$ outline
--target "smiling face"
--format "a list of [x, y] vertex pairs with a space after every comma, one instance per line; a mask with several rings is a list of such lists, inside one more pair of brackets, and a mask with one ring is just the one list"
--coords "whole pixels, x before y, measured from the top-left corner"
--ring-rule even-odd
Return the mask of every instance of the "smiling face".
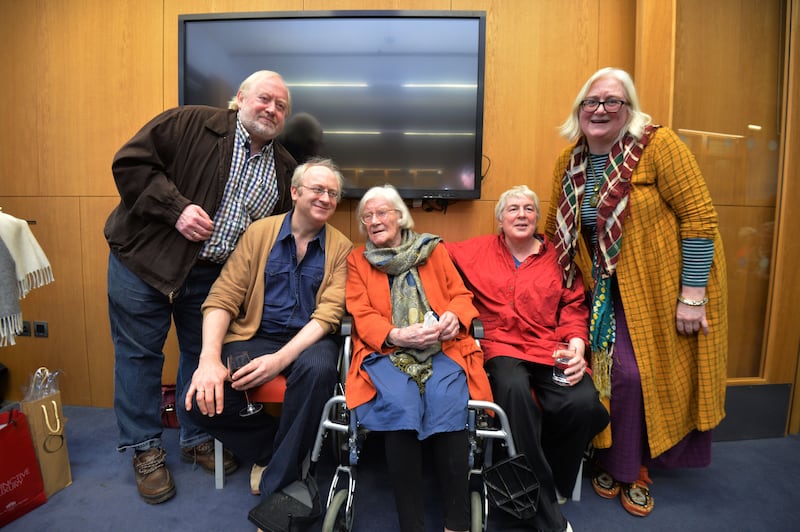
[[[623, 105], [615, 114], [607, 112], [604, 105], [600, 105], [597, 109], [592, 112], [579, 109], [579, 116], [580, 127], [587, 140], [591, 153], [602, 154], [610, 152], [611, 147], [618, 138], [629, 118], [629, 109], [627, 105]], [[627, 101], [627, 97], [622, 83], [612, 77], [603, 77], [594, 82], [584, 98], [598, 101], [617, 100]]]
[[265, 76], [253, 82], [245, 91], [240, 91], [237, 95], [237, 101], [239, 108], [239, 118], [250, 135], [261, 144], [265, 144], [277, 136], [283, 129], [286, 116], [289, 111], [289, 94], [287, 88], [278, 76]]
[[320, 227], [328, 221], [335, 211], [338, 202], [339, 182], [336, 176], [329, 168], [322, 166], [310, 166], [305, 172], [300, 187], [291, 186], [291, 193], [295, 205], [295, 210], [314, 224]]
[[391, 202], [383, 198], [377, 197], [366, 202], [362, 210], [362, 222], [368, 239], [378, 248], [390, 248], [399, 246], [402, 240], [401, 228], [399, 222], [400, 214]]
[[538, 220], [537, 210], [534, 201], [524, 196], [521, 195], [517, 196], [509, 196], [506, 201], [506, 204], [502, 211], [500, 220], [500, 229], [507, 240], [531, 240], [535, 233]]

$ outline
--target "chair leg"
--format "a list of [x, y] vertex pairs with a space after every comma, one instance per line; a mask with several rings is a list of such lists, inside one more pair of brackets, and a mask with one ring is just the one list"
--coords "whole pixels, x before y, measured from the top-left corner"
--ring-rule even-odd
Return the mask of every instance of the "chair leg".
[[223, 451], [223, 446], [221, 441], [215, 438], [214, 442], [215, 464], [215, 489], [223, 489], [225, 478]]
[[572, 500], [578, 502], [576, 501], [580, 501], [582, 484], [583, 466], [584, 461], [582, 458], [580, 465], [572, 494]]

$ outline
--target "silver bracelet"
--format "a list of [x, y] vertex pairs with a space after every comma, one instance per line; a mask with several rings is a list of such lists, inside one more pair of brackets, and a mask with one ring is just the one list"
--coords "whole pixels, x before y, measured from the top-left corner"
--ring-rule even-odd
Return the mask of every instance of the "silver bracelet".
[[699, 300], [694, 300], [685, 298], [680, 294], [677, 298], [678, 302], [682, 303], [689, 306], [702, 306], [708, 303], [708, 297], [704, 297], [703, 299]]

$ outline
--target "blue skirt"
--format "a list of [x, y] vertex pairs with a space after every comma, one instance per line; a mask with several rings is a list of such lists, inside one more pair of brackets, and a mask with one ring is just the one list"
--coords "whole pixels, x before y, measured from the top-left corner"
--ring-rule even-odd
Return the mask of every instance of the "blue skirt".
[[432, 357], [433, 372], [431, 376], [425, 383], [425, 392], [421, 395], [417, 383], [393, 364], [389, 356], [373, 353], [365, 358], [362, 367], [369, 375], [376, 388], [376, 397], [355, 409], [358, 422], [371, 431], [415, 430], [419, 440], [424, 440], [432, 434], [465, 430], [467, 422], [467, 405], [469, 395], [466, 377], [462, 368], [443, 353], [439, 352]]

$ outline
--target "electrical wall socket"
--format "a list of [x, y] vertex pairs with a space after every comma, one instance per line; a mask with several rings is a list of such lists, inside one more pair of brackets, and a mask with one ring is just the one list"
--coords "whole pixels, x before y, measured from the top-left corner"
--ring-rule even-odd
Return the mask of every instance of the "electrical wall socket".
[[39, 337], [48, 337], [48, 322], [34, 321], [33, 324], [33, 330], [34, 336]]
[[23, 321], [23, 325], [22, 332], [17, 336], [31, 336], [31, 322], [29, 321]]

